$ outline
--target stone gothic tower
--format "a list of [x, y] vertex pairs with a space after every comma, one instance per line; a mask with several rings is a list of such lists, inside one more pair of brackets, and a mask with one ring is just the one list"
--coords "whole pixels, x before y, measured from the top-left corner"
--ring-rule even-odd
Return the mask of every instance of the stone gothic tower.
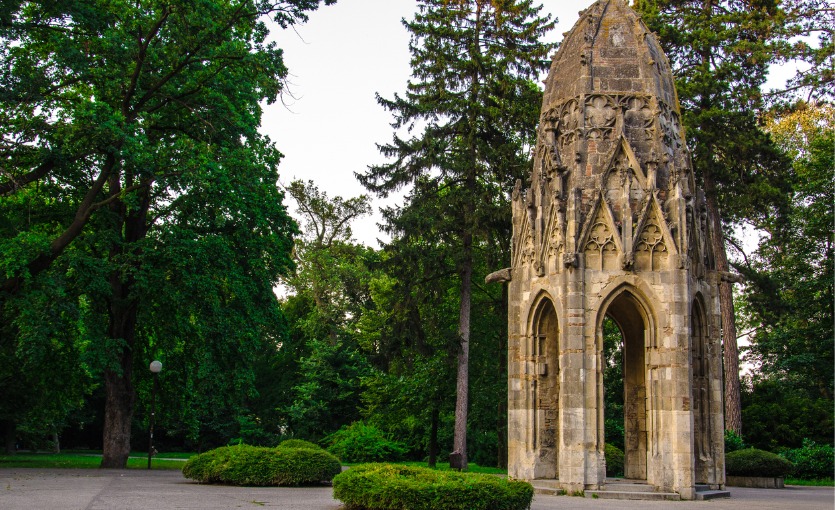
[[679, 104], [668, 60], [654, 36], [624, 0], [600, 0], [583, 12], [555, 55], [547, 78], [532, 173], [528, 185], [517, 184], [512, 196], [513, 231], [511, 268], [494, 274], [493, 280], [509, 280], [509, 475], [523, 479], [552, 479], [555, 486], [571, 491], [606, 489], [602, 324], [607, 316], [619, 327], [622, 336], [625, 478], [647, 483], [654, 491], [678, 493], [682, 499], [693, 499], [697, 483], [717, 489], [724, 487], [722, 360], [719, 333], [718, 276], [710, 249], [710, 228], [703, 193], [696, 186], [680, 120]]

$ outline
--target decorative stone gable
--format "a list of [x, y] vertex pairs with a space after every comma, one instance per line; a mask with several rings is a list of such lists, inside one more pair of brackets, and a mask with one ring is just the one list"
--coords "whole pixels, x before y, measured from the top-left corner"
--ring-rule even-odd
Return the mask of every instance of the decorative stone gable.
[[679, 107], [670, 67], [656, 39], [623, 0], [600, 0], [585, 10], [554, 56], [545, 89], [533, 167], [528, 182], [518, 182], [512, 194], [513, 230], [511, 268], [493, 274], [490, 281], [509, 281], [509, 475], [520, 478], [545, 478], [570, 491], [605, 487], [602, 334], [604, 317], [616, 322], [623, 336], [624, 412], [626, 475], [691, 500], [696, 484], [724, 485], [722, 393], [717, 276], [709, 250], [710, 236], [703, 193], [697, 189], [680, 119]]

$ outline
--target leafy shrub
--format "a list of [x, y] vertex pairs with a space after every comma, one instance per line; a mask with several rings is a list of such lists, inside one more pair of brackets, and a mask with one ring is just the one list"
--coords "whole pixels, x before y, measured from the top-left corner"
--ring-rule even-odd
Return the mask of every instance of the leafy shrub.
[[533, 497], [533, 488], [528, 482], [505, 479], [490, 475], [449, 471], [437, 471], [425, 468], [386, 464], [367, 464], [354, 467], [338, 475], [333, 479], [334, 497], [344, 503], [350, 510], [433, 510], [442, 508], [446, 510], [521, 510], [529, 508]]
[[790, 449], [780, 454], [795, 465], [792, 474], [796, 477], [802, 479], [815, 479], [832, 478], [835, 471], [835, 451], [831, 445], [823, 444], [817, 444], [813, 441], [809, 439], [804, 439], [802, 448]]
[[606, 475], [612, 477], [623, 476], [624, 470], [624, 452], [617, 447], [611, 444], [605, 443], [605, 449]]
[[732, 476], [773, 477], [783, 477], [792, 472], [793, 466], [789, 461], [773, 453], [753, 448], [739, 450], [726, 454], [726, 474]]
[[400, 460], [407, 451], [407, 447], [398, 442], [392, 441], [385, 437], [382, 431], [373, 426], [367, 425], [359, 421], [343, 427], [338, 431], [326, 437], [323, 441], [327, 446], [327, 451], [336, 456], [343, 462], [369, 462], [392, 461]]
[[323, 450], [320, 446], [308, 441], [300, 439], [286, 439], [277, 446], [280, 448], [293, 448], [302, 449]]
[[747, 446], [744, 442], [742, 436], [737, 434], [733, 431], [727, 429], [724, 433], [724, 437], [725, 453], [729, 453], [747, 448]]
[[329, 481], [342, 470], [338, 459], [321, 449], [294, 448], [288, 447], [269, 448], [244, 445], [237, 445], [218, 448], [190, 458], [183, 467], [183, 476], [204, 483], [213, 483], [248, 486], [292, 486], [316, 484]]
[[251, 415], [243, 415], [236, 417], [239, 427], [236, 436], [229, 441], [227, 445], [241, 444], [245, 444], [261, 446], [275, 446], [280, 441], [280, 434], [278, 430], [271, 431], [262, 424], [258, 419]]

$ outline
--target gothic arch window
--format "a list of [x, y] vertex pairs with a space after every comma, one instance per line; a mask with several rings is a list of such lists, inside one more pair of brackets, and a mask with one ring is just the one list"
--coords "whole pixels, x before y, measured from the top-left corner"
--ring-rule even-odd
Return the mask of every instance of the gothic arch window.
[[531, 446], [536, 454], [537, 464], [535, 470], [538, 478], [556, 478], [558, 474], [559, 399], [560, 380], [559, 375], [559, 329], [557, 313], [553, 302], [547, 297], [542, 297], [535, 309], [529, 348], [530, 358], [534, 368], [531, 382], [532, 394], [531, 398], [532, 424]]
[[694, 433], [694, 448], [696, 483], [707, 483], [709, 476], [708, 471], [711, 457], [710, 446], [711, 429], [710, 422], [710, 399], [709, 360], [706, 321], [704, 310], [701, 300], [697, 298], [693, 301], [691, 315], [691, 358], [693, 382], [692, 387], [692, 397]]

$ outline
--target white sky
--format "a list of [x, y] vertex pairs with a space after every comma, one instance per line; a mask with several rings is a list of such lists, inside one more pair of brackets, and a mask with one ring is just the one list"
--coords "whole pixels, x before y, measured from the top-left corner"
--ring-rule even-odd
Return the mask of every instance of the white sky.
[[[310, 15], [309, 22], [292, 30], [274, 31], [273, 36], [285, 53], [285, 62], [291, 74], [289, 90], [283, 102], [266, 107], [261, 130], [270, 137], [285, 156], [279, 168], [281, 182], [287, 184], [294, 179], [311, 179], [330, 196], [353, 197], [367, 192], [354, 177], [354, 172], [363, 172], [369, 165], [385, 162], [374, 144], [388, 142], [392, 139], [391, 115], [376, 103], [375, 93], [391, 99], [395, 92], [403, 92], [410, 75], [409, 35], [400, 19], [412, 19], [417, 6], [416, 0], [340, 0], [334, 5], [321, 7]], [[578, 12], [593, 1], [542, 0], [543, 15], [549, 13], [560, 21], [548, 38], [558, 42], [579, 18]], [[377, 238], [386, 237], [377, 227], [380, 217], [376, 210], [383, 203], [372, 196], [375, 214], [355, 221], [352, 229], [356, 240], [377, 248]], [[291, 213], [295, 213], [295, 205], [289, 197], [286, 202]]]
[[[335, 5], [322, 7], [311, 14], [309, 22], [292, 30], [273, 33], [279, 47], [284, 49], [285, 62], [291, 72], [289, 94], [285, 94], [284, 105], [279, 103], [266, 107], [261, 130], [270, 137], [285, 156], [279, 168], [280, 182], [287, 184], [294, 179], [311, 179], [330, 196], [353, 197], [367, 192], [354, 177], [354, 172], [364, 172], [368, 165], [385, 162], [375, 146], [392, 140], [391, 115], [376, 103], [375, 93], [391, 99], [395, 92], [403, 92], [411, 73], [408, 33], [400, 20], [404, 18], [411, 20], [417, 7], [416, 0], [338, 0]], [[578, 12], [592, 3], [561, 0], [542, 0], [543, 14], [550, 13], [561, 22], [550, 34], [552, 40], [560, 40], [578, 18]], [[376, 238], [385, 237], [377, 227], [380, 217], [376, 209], [383, 203], [372, 196], [375, 215], [355, 220], [353, 230], [355, 240], [377, 248]], [[291, 213], [295, 213], [295, 205], [289, 197], [286, 202]]]

